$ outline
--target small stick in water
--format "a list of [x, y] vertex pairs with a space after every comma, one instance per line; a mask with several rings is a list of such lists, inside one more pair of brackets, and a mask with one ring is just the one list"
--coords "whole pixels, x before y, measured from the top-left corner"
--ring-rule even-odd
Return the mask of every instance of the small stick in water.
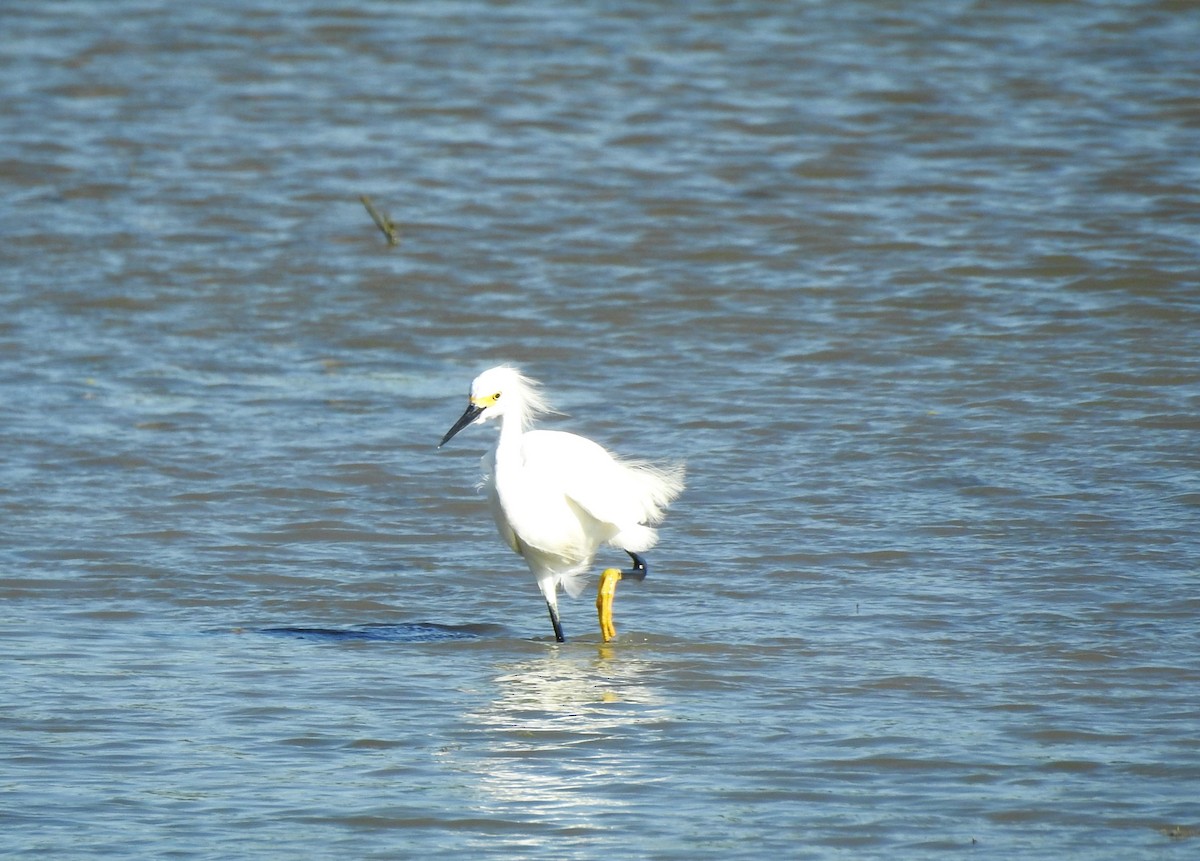
[[376, 225], [386, 237], [389, 246], [395, 246], [398, 241], [398, 231], [393, 222], [387, 217], [378, 211], [371, 201], [369, 197], [365, 195], [360, 195], [360, 199]]

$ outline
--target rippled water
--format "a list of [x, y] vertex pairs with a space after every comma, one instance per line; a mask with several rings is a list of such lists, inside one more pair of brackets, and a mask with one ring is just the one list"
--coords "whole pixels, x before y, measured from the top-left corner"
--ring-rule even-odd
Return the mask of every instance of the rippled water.
[[[410, 857], [599, 858], [793, 857], [1193, 858], [1200, 843], [1200, 600], [1197, 596], [1200, 398], [1200, 16], [1185, 2], [703, 2], [693, 3], [91, 2], [7, 3], [0, 46], [0, 402], [5, 428], [1, 465], [0, 848], [7, 857]], [[568, 644], [556, 647], [531, 577], [498, 540], [472, 484], [489, 434], [474, 428], [435, 452], [477, 371], [500, 360], [522, 364], [570, 417], [554, 421], [632, 455], [688, 460], [690, 487], [668, 519], [646, 583], [622, 585], [615, 608], [620, 639], [602, 647], [589, 601], [563, 602]], [[400, 244], [390, 249], [357, 198], [365, 194], [399, 226]]]

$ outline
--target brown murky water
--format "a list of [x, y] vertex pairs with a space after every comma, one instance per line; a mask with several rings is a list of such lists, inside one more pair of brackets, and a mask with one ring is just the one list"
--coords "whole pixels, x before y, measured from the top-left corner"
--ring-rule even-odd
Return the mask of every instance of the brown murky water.
[[[11, 858], [444, 858], [896, 858], [980, 851], [1001, 859], [1195, 858], [1200, 821], [1200, 600], [1197, 596], [1200, 398], [1200, 16], [1182, 2], [693, 3], [88, 2], [6, 3], [0, 47], [0, 403], [5, 429], [0, 471], [0, 660], [0, 847]], [[620, 589], [615, 644], [600, 647], [589, 602], [563, 602], [568, 644], [552, 644], [543, 606], [520, 559], [504, 551], [473, 488], [484, 431], [434, 451], [477, 371], [502, 359], [524, 365], [570, 417], [555, 421], [632, 455], [687, 459], [691, 486], [667, 522], [646, 583]], [[399, 226], [401, 243], [389, 249], [357, 198], [364, 193]]]

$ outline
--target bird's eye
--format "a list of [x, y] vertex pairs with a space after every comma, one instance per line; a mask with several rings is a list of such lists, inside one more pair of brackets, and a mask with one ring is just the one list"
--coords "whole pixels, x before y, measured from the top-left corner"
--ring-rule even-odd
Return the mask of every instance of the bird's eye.
[[492, 396], [492, 400], [494, 401], [498, 400], [501, 396], [501, 392], [497, 392]]

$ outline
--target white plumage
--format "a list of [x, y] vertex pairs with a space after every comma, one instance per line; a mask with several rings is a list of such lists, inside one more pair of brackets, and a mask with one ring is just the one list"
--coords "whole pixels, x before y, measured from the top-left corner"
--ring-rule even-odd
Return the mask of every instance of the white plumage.
[[468, 424], [497, 420], [500, 424], [497, 443], [482, 460], [483, 476], [481, 483], [498, 529], [506, 543], [525, 558], [547, 603], [558, 640], [563, 638], [556, 605], [559, 587], [576, 597], [583, 588], [586, 574], [600, 545], [607, 544], [628, 551], [640, 573], [645, 564], [637, 554], [653, 547], [658, 538], [654, 525], [662, 521], [667, 506], [683, 491], [683, 467], [666, 467], [618, 458], [593, 441], [568, 432], [529, 429], [536, 416], [551, 411], [541, 394], [539, 384], [508, 365], [489, 369], [473, 380], [467, 410], [441, 441], [441, 446]]

